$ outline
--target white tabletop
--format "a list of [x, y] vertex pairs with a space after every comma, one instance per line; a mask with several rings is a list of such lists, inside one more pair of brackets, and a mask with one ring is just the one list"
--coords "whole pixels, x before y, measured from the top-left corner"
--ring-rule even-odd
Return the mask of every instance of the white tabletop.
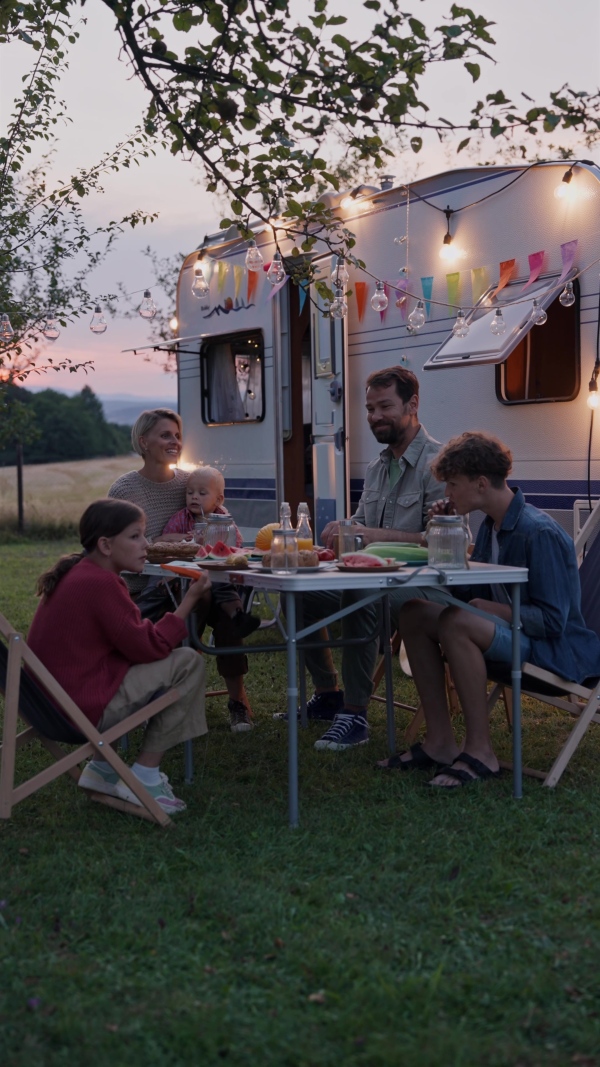
[[[438, 570], [427, 567], [403, 567], [393, 572], [378, 572], [376, 567], [366, 573], [347, 570], [342, 571], [329, 565], [316, 571], [300, 571], [290, 575], [277, 575], [257, 569], [239, 570], [222, 570], [206, 569], [213, 582], [231, 582], [267, 590], [287, 592], [309, 592], [321, 590], [373, 589], [382, 588], [391, 589], [407, 585], [422, 587], [525, 583], [528, 578], [528, 569], [524, 568], [478, 563], [470, 563], [468, 568], [457, 570]], [[166, 577], [174, 574], [156, 564], [146, 564], [143, 574]], [[188, 569], [191, 577], [202, 565], [178, 560], [175, 565]]]

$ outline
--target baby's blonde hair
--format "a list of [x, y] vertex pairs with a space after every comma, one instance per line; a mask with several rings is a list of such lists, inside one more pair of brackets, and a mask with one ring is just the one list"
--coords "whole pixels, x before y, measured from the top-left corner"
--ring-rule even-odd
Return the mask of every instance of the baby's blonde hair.
[[187, 485], [189, 486], [194, 476], [207, 474], [212, 479], [216, 479], [220, 486], [220, 490], [224, 495], [225, 485], [223, 473], [216, 468], [209, 466], [199, 466], [189, 473]]

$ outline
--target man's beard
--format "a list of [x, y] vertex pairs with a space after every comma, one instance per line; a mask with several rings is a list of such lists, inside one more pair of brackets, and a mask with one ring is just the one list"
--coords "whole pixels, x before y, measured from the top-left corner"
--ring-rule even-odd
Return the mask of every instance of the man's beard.
[[386, 444], [390, 446], [396, 446], [401, 440], [403, 436], [396, 426], [389, 424], [384, 424], [375, 428], [371, 428], [376, 439], [379, 443]]

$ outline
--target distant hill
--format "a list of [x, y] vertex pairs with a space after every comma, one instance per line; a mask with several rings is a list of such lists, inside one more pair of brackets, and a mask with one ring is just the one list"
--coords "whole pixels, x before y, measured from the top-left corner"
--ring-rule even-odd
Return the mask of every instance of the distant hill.
[[[121, 425], [132, 426], [142, 411], [162, 407], [177, 411], [177, 402], [175, 398], [167, 399], [160, 397], [147, 397], [126, 393], [117, 393], [115, 394], [96, 394], [101, 403], [106, 421]], [[28, 387], [28, 391], [35, 393], [43, 391], [46, 387]], [[77, 396], [78, 390], [59, 390], [69, 396]]]

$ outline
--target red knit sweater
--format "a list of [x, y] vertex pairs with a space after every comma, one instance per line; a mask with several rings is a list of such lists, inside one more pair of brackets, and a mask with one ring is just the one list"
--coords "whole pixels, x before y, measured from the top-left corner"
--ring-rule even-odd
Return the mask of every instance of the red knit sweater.
[[123, 579], [85, 558], [63, 577], [54, 592], [38, 606], [28, 637], [29, 646], [93, 724], [97, 725], [105, 708], [114, 696], [131, 666], [163, 659], [186, 637], [185, 622], [169, 612], [155, 625], [148, 620], [142, 620], [139, 609], [131, 599]]

